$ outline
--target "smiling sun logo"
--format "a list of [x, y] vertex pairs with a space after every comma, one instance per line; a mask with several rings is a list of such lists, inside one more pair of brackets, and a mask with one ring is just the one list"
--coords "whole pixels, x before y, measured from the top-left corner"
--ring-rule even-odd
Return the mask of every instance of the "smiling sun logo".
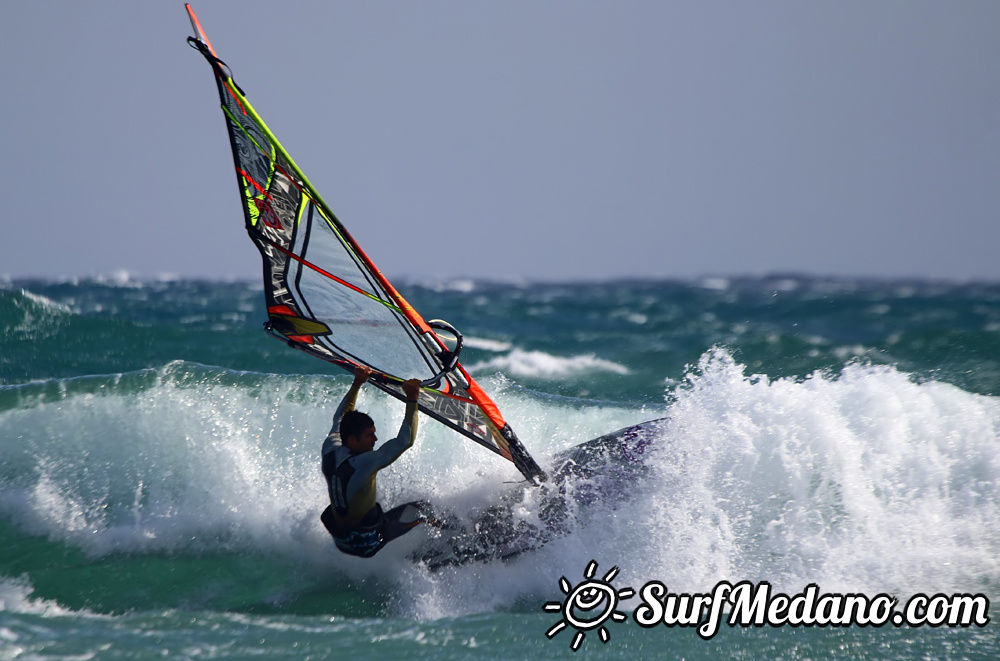
[[624, 622], [628, 616], [616, 610], [620, 600], [634, 596], [635, 592], [632, 588], [625, 588], [616, 591], [610, 582], [618, 575], [619, 569], [616, 565], [602, 579], [594, 580], [598, 562], [591, 560], [584, 573], [585, 580], [573, 588], [565, 577], [561, 577], [559, 581], [560, 588], [567, 596], [564, 602], [547, 602], [542, 609], [548, 612], [561, 612], [564, 617], [546, 632], [546, 636], [551, 639], [568, 625], [576, 628], [577, 632], [569, 646], [574, 652], [578, 650], [588, 631], [597, 629], [602, 642], [606, 644], [611, 637], [603, 624], [609, 617], [617, 622]]

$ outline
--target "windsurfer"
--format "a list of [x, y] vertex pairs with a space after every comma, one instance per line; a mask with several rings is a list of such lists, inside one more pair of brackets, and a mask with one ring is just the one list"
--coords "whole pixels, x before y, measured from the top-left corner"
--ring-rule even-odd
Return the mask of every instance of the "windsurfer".
[[332, 536], [338, 549], [347, 554], [363, 557], [372, 557], [388, 542], [406, 533], [424, 520], [421, 516], [422, 503], [416, 502], [404, 504], [385, 512], [376, 501], [376, 476], [378, 471], [390, 465], [412, 446], [417, 432], [417, 405], [421, 381], [412, 378], [401, 385], [407, 399], [404, 419], [397, 436], [374, 449], [377, 439], [374, 421], [366, 414], [354, 410], [358, 394], [371, 375], [371, 368], [358, 366], [351, 387], [341, 402], [334, 417], [332, 428], [322, 447], [322, 471], [327, 481], [331, 504], [321, 513], [321, 520]]

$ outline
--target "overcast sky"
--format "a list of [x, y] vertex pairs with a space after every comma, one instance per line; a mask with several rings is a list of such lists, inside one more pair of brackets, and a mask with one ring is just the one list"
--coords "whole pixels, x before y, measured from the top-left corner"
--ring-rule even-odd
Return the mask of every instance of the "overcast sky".
[[[197, 0], [192, 4], [217, 52], [269, 125], [362, 246], [388, 276], [508, 278], [555, 280], [783, 273], [1000, 280], [1000, 1], [677, 1], [284, 2]], [[260, 258], [245, 234], [231, 155], [210, 66], [184, 42], [191, 30], [181, 1], [147, 2], [11, 2], [4, 5], [0, 107], [5, 205], [0, 240], [0, 276], [84, 276], [124, 269], [141, 276], [258, 278]]]

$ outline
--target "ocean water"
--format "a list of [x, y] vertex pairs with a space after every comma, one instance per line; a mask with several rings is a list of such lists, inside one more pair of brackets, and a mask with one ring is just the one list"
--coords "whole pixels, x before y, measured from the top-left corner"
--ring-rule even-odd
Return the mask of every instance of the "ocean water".
[[[616, 590], [661, 580], [672, 593], [708, 593], [721, 581], [765, 582], [792, 596], [815, 583], [824, 594], [954, 595], [1000, 596], [1000, 285], [838, 280], [797, 277], [550, 284], [402, 281], [396, 285], [427, 318], [447, 318], [468, 338], [462, 361], [496, 402], [540, 465], [551, 467], [555, 453], [620, 428], [657, 418], [641, 471], [615, 503], [590, 502], [574, 508], [567, 534], [508, 562], [477, 563], [432, 572], [410, 556], [428, 534], [419, 528], [368, 561], [339, 555], [317, 519], [326, 499], [318, 449], [350, 377], [265, 336], [262, 290], [252, 283], [134, 280], [124, 275], [87, 281], [0, 281], [0, 659], [375, 659], [672, 658], [699, 659], [1000, 659], [999, 626], [723, 627], [706, 641], [692, 627], [642, 627], [632, 618], [639, 596], [617, 603], [625, 618], [587, 631], [574, 652], [574, 627], [546, 636], [562, 615], [542, 609], [583, 580], [591, 562]], [[515, 493], [515, 517], [536, 521], [544, 502], [537, 489], [520, 492], [512, 466], [426, 419], [413, 449], [379, 477], [382, 502], [424, 498], [461, 515]], [[398, 425], [403, 407], [371, 389], [360, 401], [385, 430]]]

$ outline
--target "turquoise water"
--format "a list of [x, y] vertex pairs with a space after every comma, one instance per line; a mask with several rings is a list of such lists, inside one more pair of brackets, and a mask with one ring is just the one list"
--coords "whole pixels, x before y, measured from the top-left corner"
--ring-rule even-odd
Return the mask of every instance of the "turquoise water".
[[[397, 283], [404, 294], [426, 317], [447, 319], [467, 335], [463, 362], [500, 406], [526, 446], [544, 467], [558, 451], [627, 425], [665, 416], [630, 498], [613, 505], [596, 503], [574, 509], [569, 534], [509, 563], [476, 564], [434, 573], [408, 558], [426, 532], [403, 537], [369, 562], [338, 555], [317, 519], [325, 498], [317, 451], [349, 378], [261, 333], [263, 293], [250, 283], [110, 280], [0, 282], [0, 659], [229, 658], [785, 658], [998, 658], [997, 627], [729, 628], [705, 642], [691, 629], [641, 628], [633, 621], [607, 623], [608, 643], [590, 631], [576, 653], [569, 648], [574, 631], [544, 636], [560, 616], [541, 610], [545, 602], [563, 599], [559, 577], [578, 584], [591, 559], [605, 572], [618, 565], [617, 588], [661, 580], [674, 592], [707, 593], [721, 580], [767, 581], [792, 595], [817, 582], [824, 592], [984, 594], [995, 600], [1000, 582], [1000, 301], [999, 285], [788, 278], [522, 285], [462, 281]], [[415, 447], [379, 480], [384, 502], [423, 497], [462, 515], [502, 497], [519, 477], [511, 466], [428, 421]], [[403, 408], [375, 392], [365, 392], [361, 404], [388, 429], [398, 424]], [[516, 502], [518, 516], [532, 521], [543, 502], [529, 491]], [[632, 598], [618, 607], [629, 616], [639, 600]]]

